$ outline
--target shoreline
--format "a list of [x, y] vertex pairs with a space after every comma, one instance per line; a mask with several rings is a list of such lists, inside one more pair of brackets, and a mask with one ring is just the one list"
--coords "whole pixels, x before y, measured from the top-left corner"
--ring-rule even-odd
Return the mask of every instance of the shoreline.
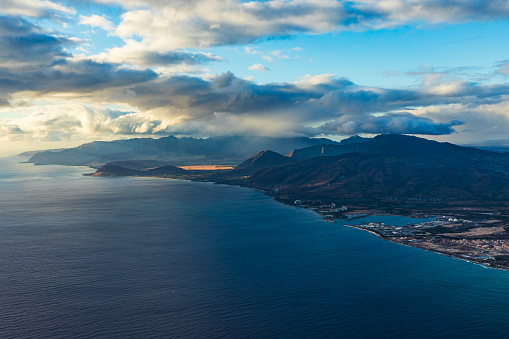
[[[225, 182], [210, 180], [205, 179], [207, 178], [199, 178], [172, 176], [130, 176], [133, 177], [142, 178], [165, 179], [180, 180], [194, 182], [205, 182], [214, 184], [241, 187], [261, 192], [275, 201], [288, 206], [308, 209], [309, 210], [321, 216], [324, 221], [337, 224], [332, 218], [328, 218], [326, 214], [321, 213], [317, 210], [309, 206], [296, 206], [281, 200], [270, 191], [247, 186], [236, 182]], [[468, 262], [487, 268], [497, 269], [505, 271], [509, 271], [509, 265], [505, 266], [493, 266], [489, 263], [473, 260], [476, 258], [468, 258], [458, 254], [449, 253], [445, 251], [435, 250], [414, 245], [416, 243], [404, 243], [394, 240], [375, 231], [354, 225], [337, 225], [355, 228], [372, 234], [383, 240], [397, 244], [427, 251], [443, 255], [460, 260]], [[355, 217], [350, 218], [350, 221], [369, 216], [378, 215], [383, 215], [401, 217], [413, 217], [415, 216], [401, 215], [365, 208], [370, 211], [370, 213]], [[88, 176], [92, 176], [89, 174], [82, 174]], [[116, 176], [105, 176], [110, 178]]]
[[[457, 254], [445, 252], [446, 248], [442, 251], [437, 249], [431, 249], [416, 245], [421, 243], [395, 241], [391, 239], [392, 237], [385, 236], [378, 232], [355, 225], [337, 225], [341, 226], [345, 226], [358, 229], [372, 234], [383, 240], [402, 245], [440, 254], [453, 258], [472, 263], [483, 267], [509, 271], [509, 265], [503, 266], [493, 266], [494, 262], [484, 262], [481, 259], [475, 260], [475, 258], [468, 258], [466, 254]], [[255, 188], [243, 185], [239, 182], [224, 182], [211, 180], [207, 180], [207, 178], [174, 176], [132, 176], [130, 177], [180, 180], [194, 182], [206, 182], [216, 184], [222, 184], [230, 186], [234, 186], [247, 188], [262, 192], [275, 201], [290, 206], [304, 208], [308, 209], [320, 215], [324, 221], [331, 223], [336, 223], [333, 218], [309, 206], [296, 206], [290, 203], [281, 200], [270, 191]], [[405, 215], [401, 215], [365, 208], [371, 212], [361, 216], [350, 218], [350, 220], [354, 220], [360, 218], [371, 215], [390, 215], [400, 217], [406, 217]], [[114, 177], [127, 177], [124, 175], [114, 176], [105, 176], [109, 178]], [[83, 173], [84, 176], [93, 176], [92, 173]], [[422, 214], [422, 211], [416, 210], [417, 213]], [[414, 217], [412, 216], [406, 216], [407, 217]]]
[[499, 267], [493, 267], [485, 264], [479, 263], [475, 261], [469, 260], [467, 258], [459, 256], [444, 252], [434, 251], [420, 247], [416, 246], [412, 246], [408, 244], [404, 244], [399, 242], [390, 240], [386, 237], [384, 237], [380, 234], [371, 230], [364, 229], [364, 228], [353, 225], [340, 225], [344, 226], [357, 229], [365, 232], [370, 233], [378, 237], [379, 239], [407, 247], [419, 249], [431, 253], [435, 253], [466, 262], [467, 262], [483, 267], [483, 268], [496, 269], [505, 271], [509, 271], [509, 268]]

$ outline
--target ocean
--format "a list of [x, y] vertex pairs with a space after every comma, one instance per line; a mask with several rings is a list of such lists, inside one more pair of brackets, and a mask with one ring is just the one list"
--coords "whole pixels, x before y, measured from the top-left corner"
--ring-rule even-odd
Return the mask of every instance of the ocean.
[[93, 171], [83, 167], [37, 166], [19, 163], [25, 158], [0, 158], [0, 338], [395, 338], [509, 338], [509, 272], [491, 269], [449, 257], [384, 241], [368, 232], [324, 221], [315, 212], [280, 204], [258, 191], [239, 187], [163, 179], [86, 177], [81, 174]]

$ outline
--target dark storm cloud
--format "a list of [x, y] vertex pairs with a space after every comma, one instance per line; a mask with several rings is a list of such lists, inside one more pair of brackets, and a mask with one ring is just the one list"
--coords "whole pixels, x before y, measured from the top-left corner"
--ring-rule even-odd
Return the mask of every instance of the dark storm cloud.
[[75, 58], [65, 50], [66, 46], [78, 43], [72, 39], [50, 35], [28, 21], [14, 17], [0, 16], [0, 86], [0, 104], [5, 105], [10, 94], [20, 91], [57, 92], [81, 92], [85, 93], [102, 89], [129, 85], [154, 79], [158, 75], [150, 70], [137, 70], [127, 69], [115, 64], [101, 63]]
[[333, 117], [338, 114], [369, 114], [409, 108], [416, 106], [427, 106], [454, 103], [475, 104], [493, 103], [503, 100], [503, 96], [509, 94], [509, 85], [482, 85], [471, 83], [448, 84], [444, 87], [428, 88], [421, 90], [398, 90], [359, 86], [345, 79], [334, 78], [329, 81], [320, 83], [304, 82], [259, 84], [235, 77], [232, 73], [228, 72], [209, 80], [192, 76], [176, 76], [131, 87], [130, 90], [137, 94], [133, 99], [133, 103], [146, 110], [166, 106], [193, 111], [197, 114], [210, 114], [214, 112], [225, 112], [239, 114], [253, 113], [267, 115], [289, 111], [296, 116], [300, 114], [316, 119]]
[[71, 56], [63, 47], [76, 43], [65, 37], [57, 37], [42, 33], [40, 29], [27, 21], [17, 17], [12, 17], [0, 16], [0, 65], [12, 68], [24, 68], [44, 65], [48, 65], [63, 58]]
[[[225, 116], [238, 119], [266, 119], [268, 125], [271, 121], [288, 123], [293, 128], [292, 132], [311, 135], [326, 134], [397, 133], [439, 135], [454, 133], [453, 127], [462, 124], [461, 112], [457, 113], [457, 118], [441, 122], [408, 113], [394, 113], [403, 110], [411, 112], [415, 107], [427, 108], [437, 105], [459, 104], [472, 107], [502, 102], [509, 93], [509, 86], [497, 85], [484, 86], [472, 83], [446, 84], [445, 88], [417, 90], [399, 90], [361, 87], [345, 79], [335, 78], [319, 83], [314, 81], [279, 84], [275, 83], [261, 85], [236, 77], [228, 71], [210, 80], [191, 76], [178, 76], [137, 85], [129, 88], [131, 96], [125, 98], [126, 102], [137, 107], [143, 111], [157, 109], [163, 110], [166, 117], [171, 118], [177, 117], [186, 122], [186, 130], [191, 126], [196, 130], [203, 128], [200, 122], [212, 125], [220, 117], [225, 124]], [[317, 128], [305, 127], [322, 122], [321, 126]], [[170, 130], [175, 134], [179, 129], [174, 127]]]
[[41, 94], [53, 92], [67, 92], [87, 94], [99, 90], [128, 86], [136, 83], [145, 82], [157, 78], [157, 74], [150, 70], [144, 70], [140, 71], [136, 70], [125, 69], [116, 65], [104, 63], [99, 63], [88, 60], [62, 60], [48, 68], [41, 68], [27, 72], [12, 72], [4, 70], [0, 76], [0, 88], [6, 93], [14, 93], [20, 91], [35, 91]]
[[176, 76], [159, 81], [136, 86], [131, 88], [136, 95], [132, 102], [144, 110], [160, 107], [172, 107], [176, 109], [184, 109], [189, 113], [195, 116], [210, 115], [216, 112], [223, 112], [239, 114], [255, 114], [268, 115], [291, 109], [298, 109], [300, 104], [307, 102], [311, 99], [319, 99], [323, 94], [323, 89], [327, 87], [339, 87], [341, 83], [324, 86], [317, 86], [311, 89], [303, 89], [291, 84], [257, 84], [253, 82], [235, 77], [230, 71], [216, 77], [211, 80], [206, 80], [198, 77], [186, 76]]
[[318, 135], [322, 134], [331, 135], [351, 135], [363, 133], [376, 134], [411, 134], [434, 135], [441, 135], [450, 134], [454, 132], [453, 126], [462, 125], [462, 121], [454, 120], [447, 123], [438, 123], [429, 118], [419, 117], [408, 113], [406, 114], [387, 114], [382, 116], [362, 115], [358, 116], [352, 115], [345, 115], [334, 121], [326, 123], [318, 128], [307, 130], [312, 135]]

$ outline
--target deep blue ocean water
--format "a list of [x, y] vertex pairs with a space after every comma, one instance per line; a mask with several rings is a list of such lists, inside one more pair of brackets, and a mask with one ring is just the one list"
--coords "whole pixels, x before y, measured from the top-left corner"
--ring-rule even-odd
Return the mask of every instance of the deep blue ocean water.
[[157, 337], [180, 338], [375, 338], [379, 337], [402, 338], [500, 338], [509, 337], [509, 272], [494, 270], [437, 254], [384, 241], [367, 232], [324, 221], [312, 211], [281, 205], [257, 191], [236, 187], [161, 179], [83, 177], [91, 169], [53, 166], [37, 166], [15, 163], [23, 158], [0, 159], [0, 338], [146, 338]]

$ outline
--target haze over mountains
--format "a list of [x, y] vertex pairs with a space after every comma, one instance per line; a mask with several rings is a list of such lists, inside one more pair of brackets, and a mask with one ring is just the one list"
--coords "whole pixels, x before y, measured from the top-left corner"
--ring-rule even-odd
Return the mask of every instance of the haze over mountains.
[[141, 139], [120, 140], [108, 142], [92, 142], [73, 148], [57, 151], [40, 152], [32, 156], [27, 162], [38, 164], [51, 164], [99, 167], [107, 163], [115, 161], [138, 160], [153, 160], [174, 165], [190, 165], [221, 164], [236, 165], [261, 150], [270, 149], [276, 152], [286, 154], [294, 149], [323, 144], [337, 144], [333, 141], [328, 139], [315, 139], [302, 137], [286, 138], [234, 136], [230, 137], [213, 137], [205, 139], [185, 138], [177, 138], [173, 136], [169, 136], [158, 139], [145, 138]]
[[499, 140], [488, 140], [481, 142], [480, 142], [473, 144], [465, 145], [468, 146], [478, 148], [484, 150], [492, 151], [497, 152], [509, 152], [509, 139], [501, 139]]

